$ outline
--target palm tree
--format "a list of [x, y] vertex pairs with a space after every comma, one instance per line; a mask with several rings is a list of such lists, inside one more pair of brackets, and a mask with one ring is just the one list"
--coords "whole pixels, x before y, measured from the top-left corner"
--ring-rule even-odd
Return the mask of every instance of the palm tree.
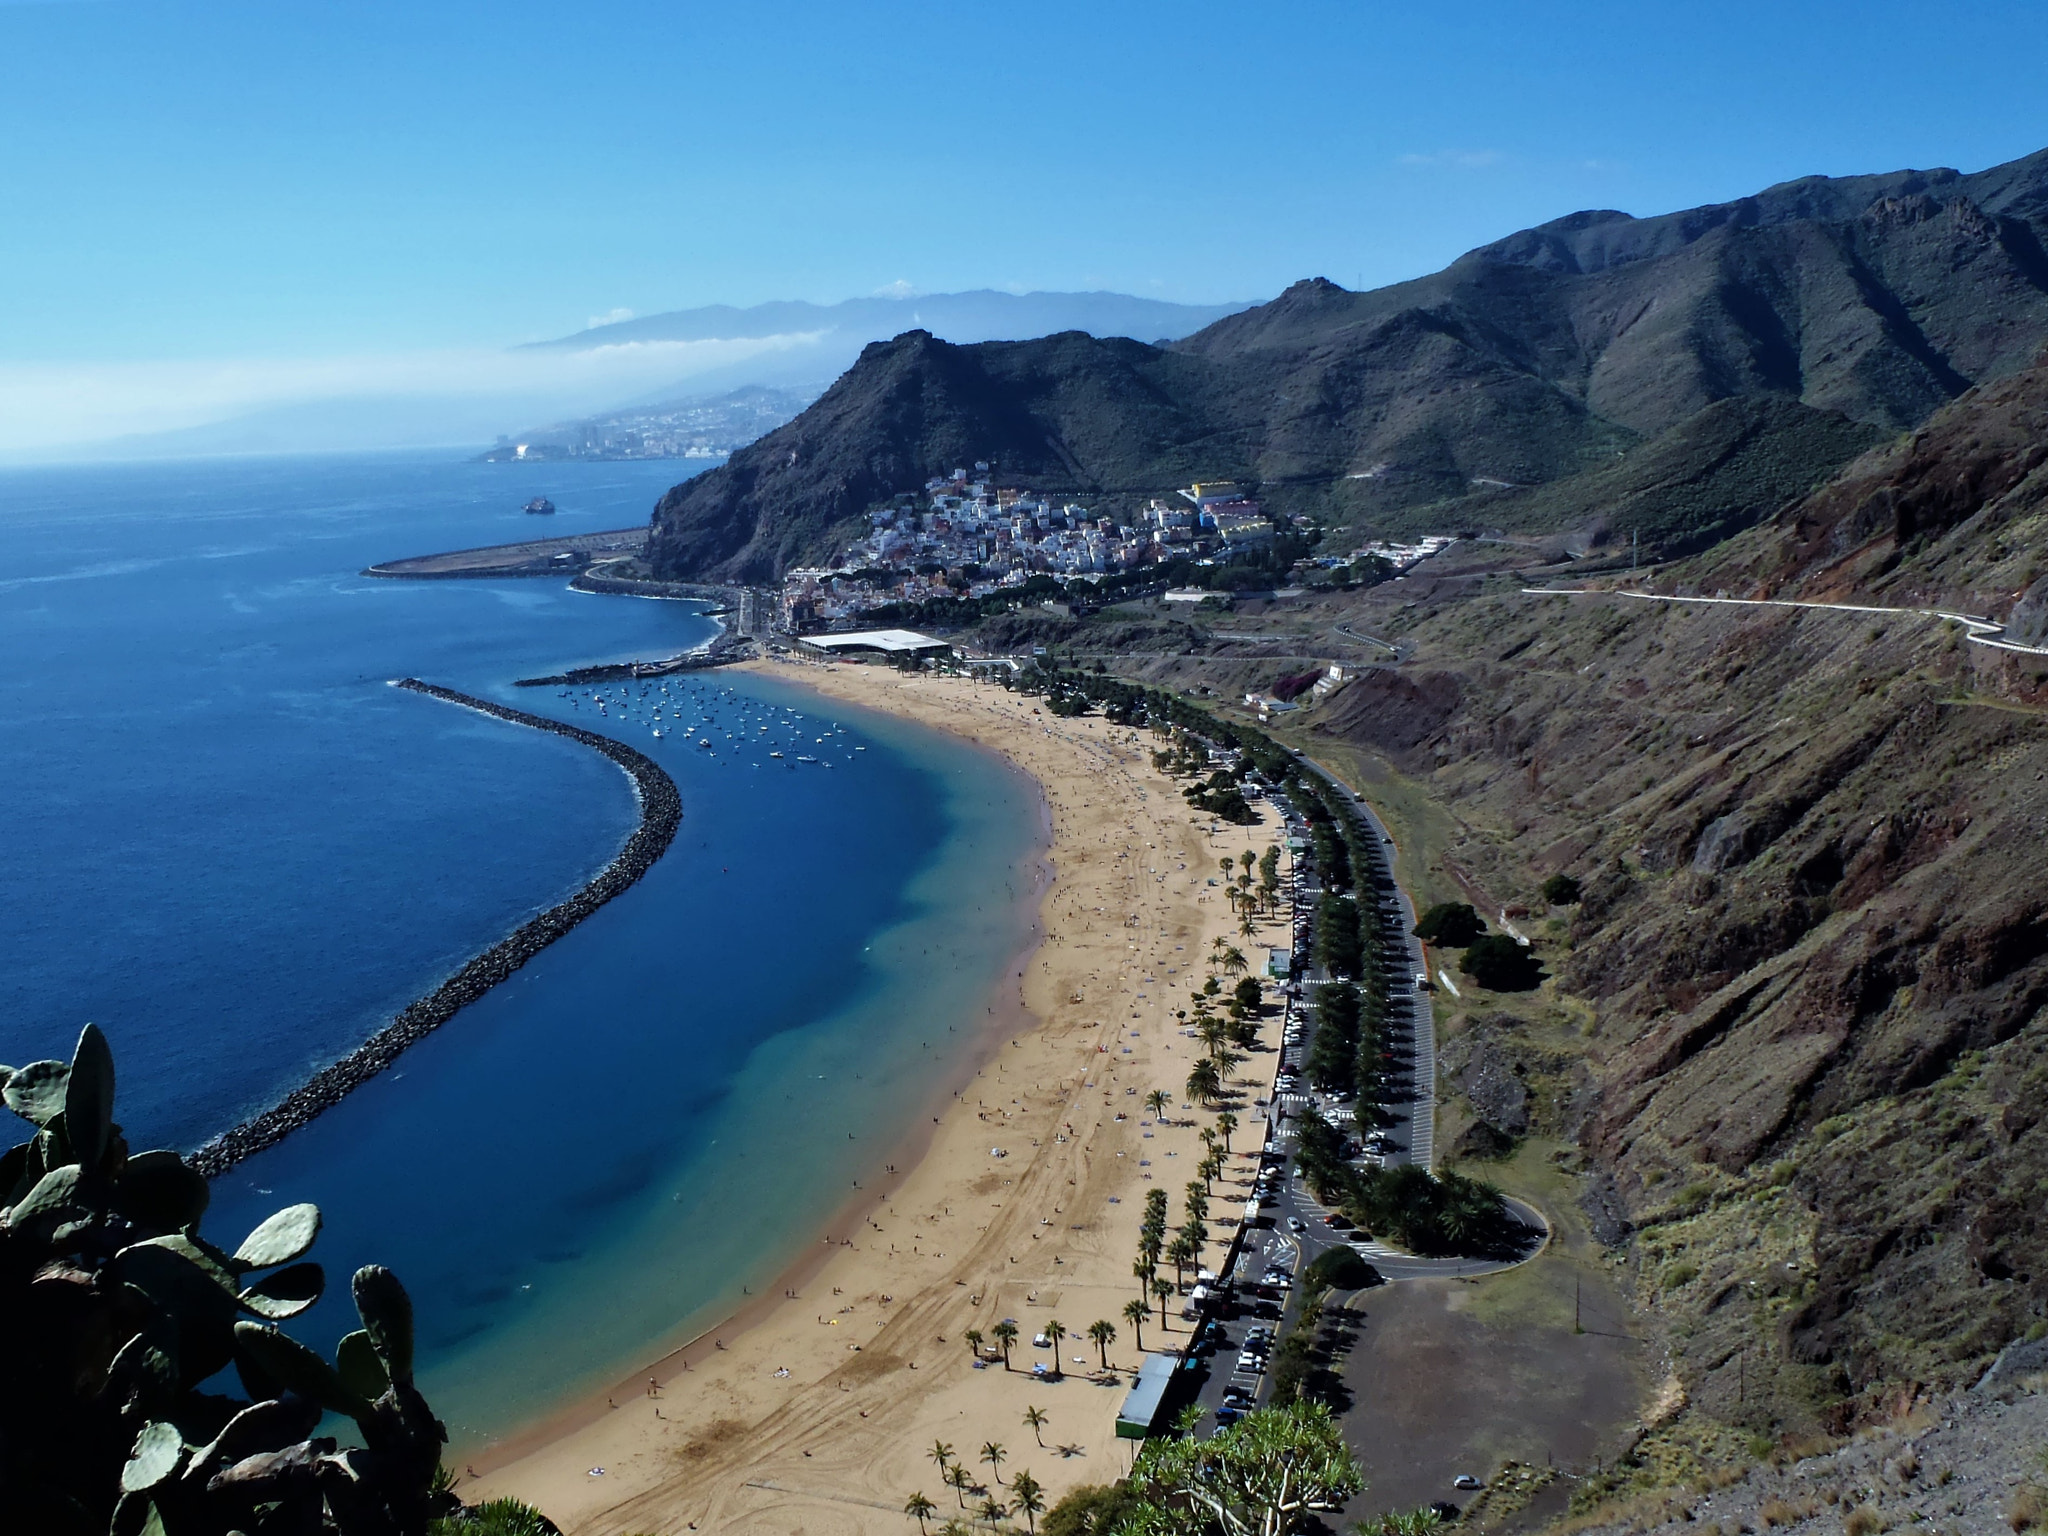
[[1235, 865], [1235, 860], [1227, 856], [1219, 860], [1219, 868], [1226, 882], [1230, 879]]
[[1106, 1350], [1109, 1344], [1115, 1341], [1117, 1334], [1114, 1324], [1106, 1320], [1098, 1320], [1088, 1325], [1087, 1335], [1098, 1347], [1101, 1369], [1107, 1370]]
[[1221, 1136], [1226, 1154], [1230, 1151], [1230, 1137], [1240, 1122], [1233, 1113], [1227, 1111], [1218, 1116], [1215, 1128]]
[[1173, 1265], [1176, 1271], [1175, 1289], [1178, 1290], [1183, 1282], [1185, 1268], [1196, 1261], [1199, 1254], [1199, 1247], [1190, 1235], [1178, 1235], [1166, 1251], [1166, 1257]]
[[1167, 1315], [1167, 1300], [1175, 1293], [1175, 1287], [1162, 1279], [1155, 1279], [1152, 1283], [1152, 1290], [1159, 1303], [1160, 1313], [1160, 1324], [1162, 1331], [1170, 1331]]
[[1022, 1421], [1026, 1427], [1031, 1428], [1039, 1446], [1043, 1449], [1042, 1429], [1049, 1421], [1048, 1415], [1034, 1406], [1027, 1405]]
[[1002, 1487], [1002, 1480], [1000, 1476], [1000, 1465], [1007, 1456], [1006, 1450], [1000, 1443], [991, 1441], [985, 1443], [981, 1450], [980, 1460], [991, 1466], [996, 1484]]
[[1198, 1226], [1205, 1222], [1209, 1203], [1206, 1191], [1198, 1181], [1190, 1181], [1185, 1190], [1185, 1200], [1190, 1226]]
[[977, 1511], [981, 1518], [987, 1521], [992, 1529], [1001, 1521], [1008, 1512], [1008, 1506], [1001, 1500], [991, 1495], [982, 1499]]
[[937, 1506], [920, 1491], [913, 1494], [904, 1504], [904, 1513], [917, 1521], [920, 1527], [921, 1536], [926, 1532], [926, 1523], [929, 1517], [936, 1512]]
[[1257, 863], [1257, 857], [1252, 849], [1246, 848], [1238, 857], [1238, 861], [1247, 876]]
[[1227, 1024], [1211, 1015], [1203, 1015], [1197, 1026], [1197, 1036], [1212, 1055], [1226, 1043], [1228, 1036]]
[[1013, 1482], [1013, 1492], [1016, 1509], [1026, 1514], [1028, 1530], [1035, 1536], [1035, 1516], [1046, 1508], [1041, 1487], [1028, 1471], [1019, 1471]]
[[964, 1337], [970, 1348], [971, 1356], [976, 1359], [980, 1358], [981, 1347], [984, 1341], [984, 1336], [978, 1329], [968, 1329], [965, 1333]]
[[1205, 1104], [1213, 1101], [1222, 1091], [1222, 1078], [1214, 1058], [1207, 1058], [1197, 1063], [1189, 1075], [1186, 1086], [1190, 1098]]
[[1240, 916], [1239, 929], [1240, 935], [1246, 939], [1252, 938], [1256, 932], [1256, 926], [1248, 908]]
[[1050, 1341], [1053, 1352], [1054, 1377], [1062, 1377], [1063, 1373], [1059, 1351], [1062, 1340], [1066, 1334], [1064, 1327], [1055, 1319], [1048, 1322], [1044, 1331]]
[[991, 1330], [991, 1334], [1001, 1349], [1006, 1372], [1011, 1369], [1010, 1350], [1016, 1339], [1019, 1331], [1016, 1324], [1006, 1319], [995, 1325]]
[[1139, 1352], [1143, 1354], [1142, 1326], [1149, 1318], [1149, 1307], [1143, 1299], [1129, 1301], [1125, 1304], [1122, 1315], [1134, 1328], [1134, 1345]]
[[933, 1460], [943, 1476], [954, 1455], [954, 1450], [950, 1443], [939, 1440], [935, 1440], [931, 1449], [927, 1454]]
[[1165, 1108], [1171, 1101], [1170, 1096], [1166, 1091], [1156, 1088], [1149, 1092], [1143, 1102], [1145, 1108], [1157, 1118], [1161, 1117]]
[[1219, 959], [1220, 968], [1231, 975], [1243, 975], [1248, 969], [1248, 962], [1242, 951], [1235, 946], [1227, 946]]
[[944, 1479], [955, 1491], [962, 1510], [966, 1508], [964, 1492], [972, 1483], [972, 1477], [962, 1464], [956, 1462], [948, 1466], [944, 1473]]

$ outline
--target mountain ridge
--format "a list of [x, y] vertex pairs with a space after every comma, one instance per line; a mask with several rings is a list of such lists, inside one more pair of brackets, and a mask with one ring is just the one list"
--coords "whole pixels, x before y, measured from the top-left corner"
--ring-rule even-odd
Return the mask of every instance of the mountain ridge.
[[1479, 482], [1539, 485], [1597, 468], [1727, 398], [1773, 396], [1883, 432], [1908, 429], [1972, 386], [2023, 368], [2048, 338], [2048, 150], [1980, 172], [1904, 171], [1849, 178], [1803, 177], [1744, 199], [1640, 219], [1604, 211], [1572, 214], [1467, 252], [1440, 272], [1361, 294], [1312, 278], [1165, 346], [1062, 335], [959, 347], [916, 332], [869, 346], [812, 409], [718, 469], [669, 493], [655, 510], [652, 558], [666, 575], [773, 577], [793, 561], [817, 559], [873, 498], [915, 488], [958, 463], [993, 458], [1004, 476], [1058, 493], [1155, 493], [1196, 474], [1259, 481], [1270, 502], [1355, 527], [1465, 495]]
[[528, 344], [530, 350], [585, 350], [595, 347], [647, 342], [755, 339], [817, 331], [857, 330], [877, 340], [913, 329], [927, 329], [957, 341], [1016, 339], [1071, 330], [1154, 339], [1181, 336], [1245, 307], [1248, 303], [1190, 304], [1098, 290], [1067, 291], [975, 289], [954, 293], [860, 296], [825, 305], [805, 300], [772, 301], [750, 306], [712, 305], [629, 318], [590, 327], [571, 335]]

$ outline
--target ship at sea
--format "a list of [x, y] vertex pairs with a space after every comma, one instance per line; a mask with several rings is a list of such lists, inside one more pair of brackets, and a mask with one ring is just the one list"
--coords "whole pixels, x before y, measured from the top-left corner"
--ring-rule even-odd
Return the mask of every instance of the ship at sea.
[[543, 496], [537, 496], [524, 505], [523, 510], [526, 514], [545, 515], [554, 514], [556, 510], [555, 503]]

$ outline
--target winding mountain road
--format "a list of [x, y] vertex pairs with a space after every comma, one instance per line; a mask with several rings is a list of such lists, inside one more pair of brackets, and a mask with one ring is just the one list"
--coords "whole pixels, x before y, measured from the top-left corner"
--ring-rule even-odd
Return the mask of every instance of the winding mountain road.
[[1747, 599], [1669, 595], [1625, 589], [1547, 588], [1522, 588], [1522, 595], [1553, 596], [1605, 596], [1684, 604], [1812, 609], [1860, 614], [1936, 618], [1964, 626], [1968, 642], [2019, 654], [2048, 656], [2048, 646], [2033, 646], [2002, 638], [2007, 626], [1983, 617], [1942, 610], [1771, 599]]

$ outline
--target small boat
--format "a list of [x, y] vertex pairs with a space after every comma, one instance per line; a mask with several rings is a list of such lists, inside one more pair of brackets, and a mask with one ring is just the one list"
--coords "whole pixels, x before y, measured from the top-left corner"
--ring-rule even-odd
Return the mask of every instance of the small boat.
[[771, 751], [769, 756], [774, 759], [781, 759], [784, 755], [778, 751]]
[[522, 511], [528, 514], [539, 515], [553, 515], [556, 511], [555, 503], [543, 496], [537, 496], [524, 505]]
[[818, 761], [814, 757], [803, 755], [799, 755], [796, 759], [797, 762], [804, 763], [815, 763]]
[[658, 740], [664, 738], [664, 732], [657, 728], [652, 733], [654, 738]]

